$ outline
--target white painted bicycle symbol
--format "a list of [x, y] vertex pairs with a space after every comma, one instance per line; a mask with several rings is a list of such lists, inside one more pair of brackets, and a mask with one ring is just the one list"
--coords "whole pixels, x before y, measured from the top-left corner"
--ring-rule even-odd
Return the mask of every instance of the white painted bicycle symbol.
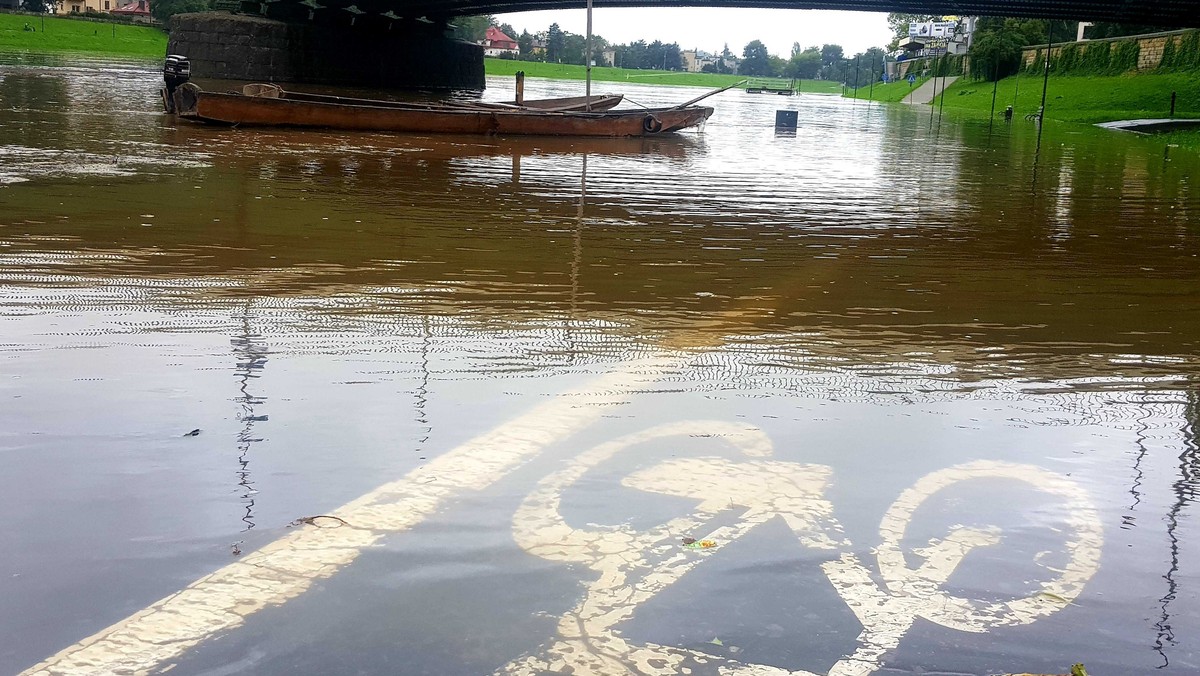
[[[698, 533], [731, 505], [745, 510], [736, 524], [717, 527], [702, 537], [727, 544], [773, 518], [782, 518], [805, 547], [844, 552], [850, 547], [824, 493], [833, 472], [826, 466], [773, 460], [773, 443], [762, 430], [718, 421], [689, 421], [662, 425], [603, 443], [578, 456], [569, 467], [543, 478], [514, 515], [514, 538], [526, 551], [548, 560], [584, 564], [597, 573], [580, 602], [559, 620], [555, 640], [543, 650], [510, 663], [497, 672], [514, 676], [546, 673], [654, 675], [684, 673], [687, 665], [718, 662], [712, 655], [681, 647], [630, 643], [615, 629], [641, 606], [717, 553], [713, 550], [679, 548], [678, 533]], [[1034, 466], [980, 461], [935, 471], [902, 493], [885, 513], [880, 526], [881, 541], [876, 550], [879, 585], [856, 555], [847, 552], [821, 566], [825, 575], [862, 624], [855, 651], [834, 664], [828, 676], [861, 676], [878, 670], [885, 653], [897, 647], [918, 617], [960, 631], [977, 632], [1032, 622], [1068, 606], [1098, 569], [1102, 530], [1096, 510], [1073, 483]], [[985, 602], [954, 596], [942, 587], [971, 550], [1002, 542], [998, 529], [955, 527], [944, 537], [912, 552], [924, 559], [915, 569], [908, 565], [901, 542], [918, 506], [937, 493], [960, 482], [978, 479], [1017, 480], [1060, 500], [1068, 533], [1064, 548], [1068, 561], [1031, 596], [1000, 602]], [[698, 499], [694, 513], [673, 519], [647, 532], [621, 526], [573, 529], [561, 514], [562, 492], [593, 468], [633, 446], [657, 439], [695, 435], [720, 436], [747, 460], [706, 457], [669, 460], [625, 477], [621, 484], [632, 489]], [[726, 660], [717, 669], [723, 676], [815, 676], [811, 672]]]

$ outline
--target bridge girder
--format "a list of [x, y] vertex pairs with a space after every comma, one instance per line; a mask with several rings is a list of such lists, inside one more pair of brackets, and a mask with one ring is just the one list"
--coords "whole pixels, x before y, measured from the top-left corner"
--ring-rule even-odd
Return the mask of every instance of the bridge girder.
[[[896, 12], [969, 16], [1000, 16], [1110, 22], [1178, 27], [1200, 27], [1200, 0], [855, 0], [594, 0], [595, 8], [630, 7], [711, 7], [842, 10], [874, 12]], [[584, 0], [365, 0], [359, 3], [360, 8], [377, 7], [380, 12], [390, 10], [410, 16], [428, 15], [432, 16], [492, 14], [554, 9], [581, 9]]]

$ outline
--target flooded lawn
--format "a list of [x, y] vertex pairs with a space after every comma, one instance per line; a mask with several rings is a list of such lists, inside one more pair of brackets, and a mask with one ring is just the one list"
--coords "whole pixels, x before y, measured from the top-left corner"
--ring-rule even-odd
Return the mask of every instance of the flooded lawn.
[[[1156, 140], [1067, 125], [1003, 125], [821, 96], [719, 95], [704, 131], [646, 140], [517, 139], [206, 128], [176, 124], [159, 113], [156, 65], [32, 60], [0, 57], [0, 612], [0, 673], [345, 674], [949, 674], [1065, 673], [1079, 661], [1093, 674], [1192, 674], [1200, 670], [1197, 493], [1200, 488], [1200, 157]], [[626, 106], [682, 103], [700, 90], [628, 85]], [[528, 80], [527, 96], [576, 95], [582, 83]], [[773, 130], [776, 109], [798, 110], [795, 133]], [[494, 80], [485, 98], [509, 99], [511, 82]]]

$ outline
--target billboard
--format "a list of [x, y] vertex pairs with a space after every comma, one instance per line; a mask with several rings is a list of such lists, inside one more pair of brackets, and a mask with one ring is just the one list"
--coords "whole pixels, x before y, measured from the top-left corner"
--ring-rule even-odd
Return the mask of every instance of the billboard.
[[957, 22], [953, 21], [940, 21], [934, 22], [913, 23], [909, 25], [909, 38], [945, 38], [952, 37], [955, 33], [957, 26]]

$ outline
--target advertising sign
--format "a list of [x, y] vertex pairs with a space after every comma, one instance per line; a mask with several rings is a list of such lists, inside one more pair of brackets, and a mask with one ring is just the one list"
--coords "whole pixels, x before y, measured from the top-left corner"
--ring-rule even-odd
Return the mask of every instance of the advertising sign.
[[957, 26], [957, 22], [951, 21], [940, 21], [909, 24], [909, 38], [943, 38], [952, 37], [955, 33]]

